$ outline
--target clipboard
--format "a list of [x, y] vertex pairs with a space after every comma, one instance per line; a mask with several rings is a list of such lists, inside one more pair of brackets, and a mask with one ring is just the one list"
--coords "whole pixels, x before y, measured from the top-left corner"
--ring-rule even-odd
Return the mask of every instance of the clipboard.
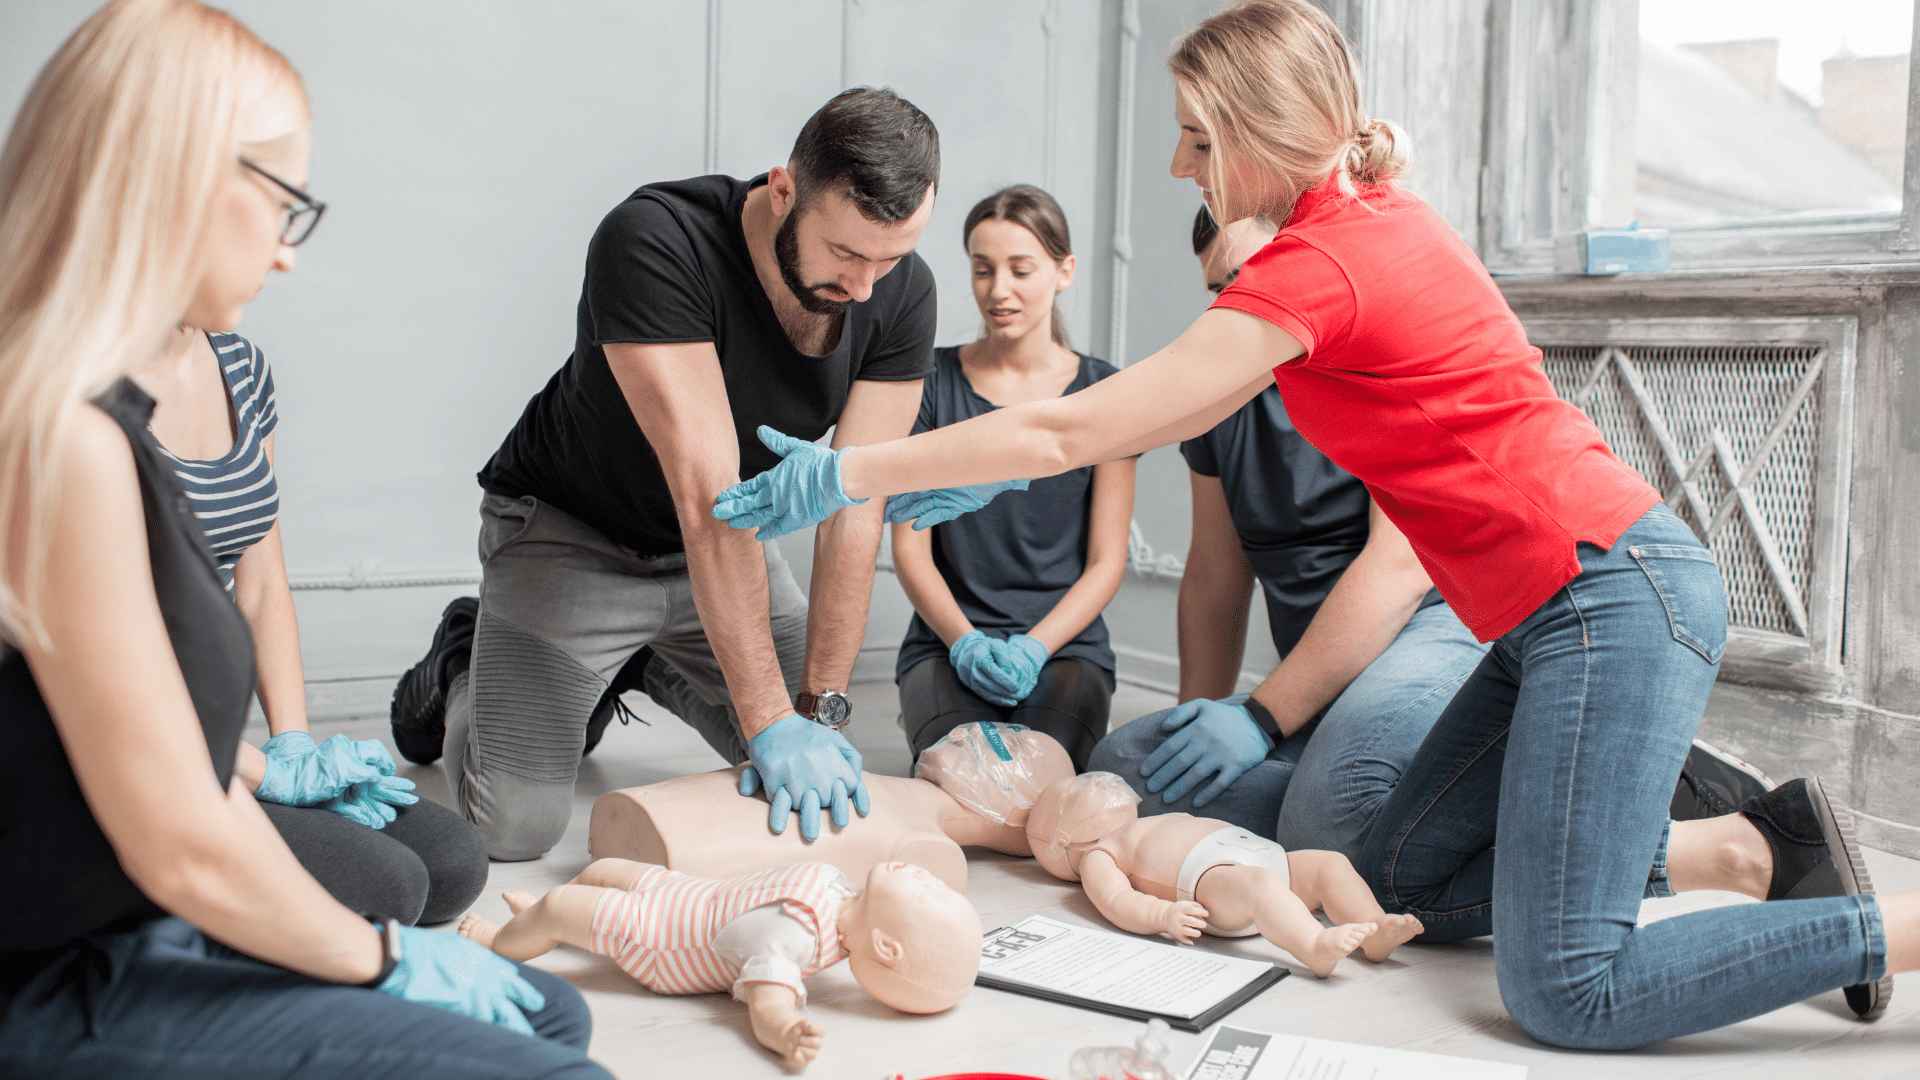
[[[1277, 964], [1219, 955], [1188, 947], [1154, 942], [1133, 935], [1074, 925], [1037, 915], [984, 934], [982, 967], [976, 985], [1135, 1020], [1161, 1019], [1177, 1030], [1197, 1033], [1207, 1029], [1293, 973]], [[1209, 976], [1202, 1009], [1193, 1012], [1158, 1009], [1108, 997], [1079, 993], [1013, 972], [1005, 974], [988, 969], [1016, 963], [1023, 967], [1049, 947], [1123, 953], [1125, 964], [1149, 977], [1157, 966], [1176, 964], [1192, 970], [1196, 957], [1201, 965], [1219, 968]]]

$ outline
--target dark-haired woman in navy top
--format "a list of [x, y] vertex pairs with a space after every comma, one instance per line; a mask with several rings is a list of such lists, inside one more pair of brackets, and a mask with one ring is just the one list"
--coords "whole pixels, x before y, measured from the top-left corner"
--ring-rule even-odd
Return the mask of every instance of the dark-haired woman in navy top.
[[[906, 523], [893, 527], [893, 554], [898, 575], [916, 611], [900, 650], [896, 675], [901, 695], [901, 722], [916, 757], [963, 722], [1002, 720], [1041, 730], [1059, 740], [1080, 769], [1108, 725], [1116, 662], [1101, 613], [1117, 592], [1126, 568], [1135, 463], [1126, 458], [1038, 480], [1027, 490], [1004, 493], [983, 509], [921, 532]], [[1017, 185], [992, 194], [973, 207], [962, 225], [976, 301], [985, 325], [978, 341], [937, 351], [935, 369], [926, 379], [916, 433], [956, 423], [1008, 406], [1073, 393], [1115, 373], [1113, 366], [1069, 349], [1055, 298], [1071, 284], [1074, 266], [1065, 216], [1053, 198], [1038, 187]]]

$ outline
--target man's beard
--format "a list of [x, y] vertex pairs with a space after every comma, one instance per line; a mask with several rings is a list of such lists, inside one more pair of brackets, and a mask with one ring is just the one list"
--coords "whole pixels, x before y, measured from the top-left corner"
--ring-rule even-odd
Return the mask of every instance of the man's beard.
[[797, 238], [797, 222], [801, 212], [797, 206], [787, 217], [776, 233], [775, 244], [776, 259], [782, 280], [804, 310], [816, 314], [841, 314], [851, 301], [831, 299], [821, 294], [825, 290], [838, 288], [831, 283], [811, 286], [805, 284], [800, 275], [799, 256]]

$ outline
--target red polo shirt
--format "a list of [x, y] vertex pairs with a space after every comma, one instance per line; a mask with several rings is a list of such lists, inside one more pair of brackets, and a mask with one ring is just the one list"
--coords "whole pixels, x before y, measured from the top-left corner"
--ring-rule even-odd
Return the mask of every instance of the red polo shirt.
[[1274, 369], [1276, 380], [1297, 429], [1326, 455], [1362, 481], [1384, 513], [1403, 531], [1445, 599], [1480, 640], [1491, 641], [1514, 628], [1580, 572], [1576, 543], [1608, 547], [1660, 498], [1656, 491], [1608, 449], [1600, 432], [1583, 413], [1557, 396], [1526, 333], [1475, 254], [1428, 204], [1394, 184], [1362, 185], [1356, 199], [1328, 181], [1304, 194], [1276, 238], [1252, 257], [1214, 305], [1251, 314], [1284, 329], [1304, 346], [1304, 356]]

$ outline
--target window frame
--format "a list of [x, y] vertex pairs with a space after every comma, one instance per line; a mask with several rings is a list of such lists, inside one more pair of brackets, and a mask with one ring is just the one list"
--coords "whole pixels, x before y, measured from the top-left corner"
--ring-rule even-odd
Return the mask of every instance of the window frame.
[[[1578, 236], [1590, 226], [1623, 224], [1607, 212], [1613, 144], [1632, 136], [1616, 110], [1637, 110], [1637, 92], [1622, 97], [1608, 88], [1638, 83], [1615, 75], [1638, 51], [1639, 0], [1489, 0], [1488, 127], [1481, 173], [1481, 249], [1488, 268], [1499, 274], [1578, 273]], [[1920, 65], [1910, 61], [1901, 210], [1894, 212], [1838, 214], [1668, 227], [1674, 271], [1740, 268], [1920, 264]], [[1920, 11], [1916, 11], [1908, 57], [1920, 56]], [[1544, 177], [1528, 177], [1528, 161], [1548, 170]], [[1542, 178], [1551, 183], [1549, 192], [1527, 190]], [[1537, 96], [1544, 87], [1550, 99], [1543, 111]]]

